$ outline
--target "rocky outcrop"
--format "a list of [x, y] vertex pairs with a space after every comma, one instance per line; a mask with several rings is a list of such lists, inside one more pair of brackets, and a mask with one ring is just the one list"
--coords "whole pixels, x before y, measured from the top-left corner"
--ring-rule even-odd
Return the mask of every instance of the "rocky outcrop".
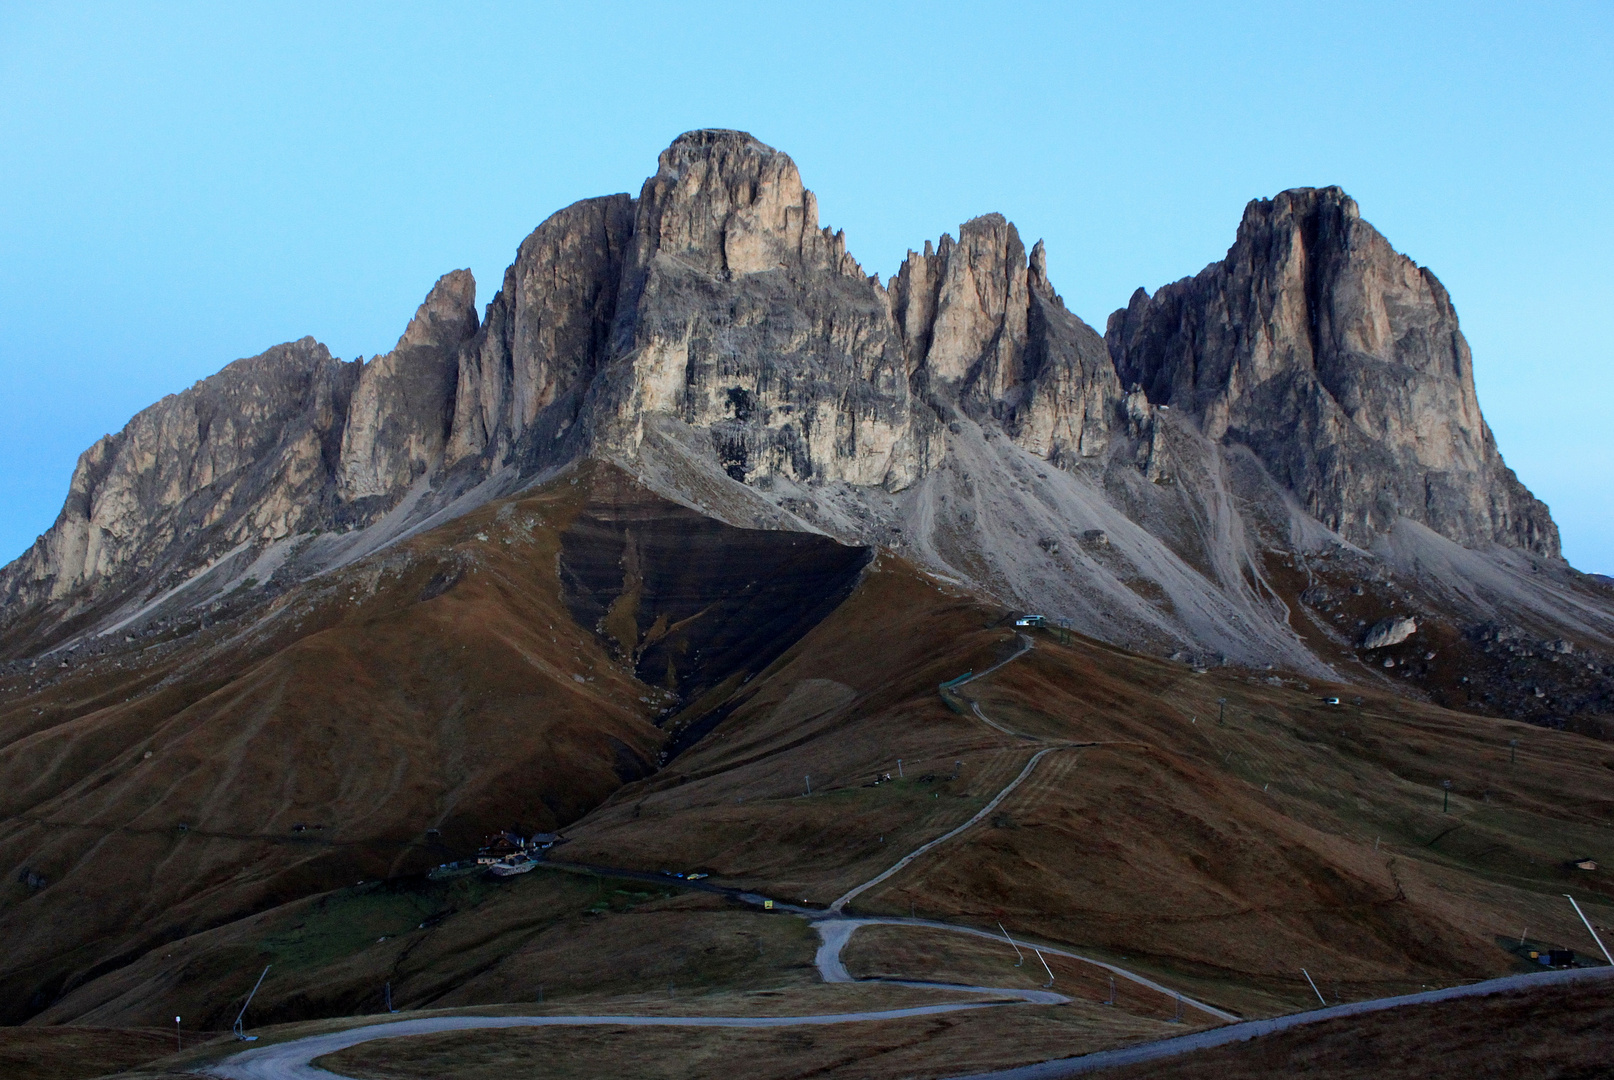
[[450, 430], [459, 345], [477, 329], [474, 280], [468, 270], [446, 274], [432, 290], [391, 352], [369, 363], [337, 361], [311, 337], [232, 363], [217, 374], [141, 412], [120, 433], [103, 438], [81, 456], [66, 503], [55, 525], [20, 559], [0, 572], [0, 594], [7, 617], [43, 602], [64, 601], [67, 613], [120, 594], [135, 583], [146, 596], [163, 591], [233, 551], [258, 549], [299, 534], [367, 524], [395, 504], [405, 490], [440, 463]]
[[478, 329], [474, 279], [467, 269], [446, 274], [434, 287], [392, 352], [375, 359], [361, 370], [343, 430], [339, 484], [339, 495], [350, 503], [374, 498], [386, 502], [440, 463], [452, 421], [458, 372], [457, 355], [460, 345]]
[[1394, 251], [1339, 188], [1295, 190], [1249, 204], [1227, 258], [1150, 296], [1141, 290], [1108, 321], [1107, 343], [1122, 382], [1141, 387], [1150, 401], [1193, 413], [1208, 438], [1249, 447], [1315, 518], [1354, 542], [1367, 544], [1404, 516], [1466, 546], [1499, 544], [1557, 558], [1558, 533], [1545, 506], [1533, 498], [1503, 463], [1479, 408], [1468, 347], [1447, 294], [1433, 274]]
[[1418, 622], [1412, 617], [1401, 616], [1384, 619], [1373, 625], [1364, 637], [1360, 647], [1365, 650], [1374, 650], [1398, 644], [1410, 638], [1418, 629]]
[[42, 601], [66, 601], [70, 611], [139, 574], [153, 590], [163, 589], [235, 545], [283, 538], [324, 520], [330, 514], [346, 416], [360, 365], [334, 360], [323, 345], [308, 337], [232, 364], [216, 375], [139, 413], [119, 434], [104, 437], [80, 457], [63, 510], [52, 528], [20, 559], [0, 572], [0, 596], [9, 615]]
[[846, 255], [842, 235], [818, 227], [816, 202], [789, 157], [740, 132], [702, 131], [682, 136], [661, 155], [657, 174], [646, 181], [638, 201], [630, 253], [624, 264], [611, 359], [596, 390], [592, 446], [598, 453], [631, 458], [643, 442], [647, 418], [662, 415], [708, 432], [724, 471], [744, 483], [772, 477], [903, 488], [918, 475], [924, 454], [916, 432], [903, 346], [882, 287]]
[[[1066, 308], [1048, 278], [1046, 253], [997, 213], [976, 218], [909, 255], [888, 283], [865, 274], [827, 227], [791, 158], [742, 132], [709, 130], [675, 139], [639, 192], [582, 200], [552, 215], [524, 240], [480, 322], [469, 271], [439, 280], [392, 351], [366, 364], [337, 362], [309, 338], [242, 362], [145, 412], [84, 454], [60, 521], [25, 557], [0, 572], [0, 651], [17, 652], [8, 628], [26, 624], [29, 647], [68, 635], [67, 616], [117, 598], [119, 613], [84, 617], [109, 626], [204, 567], [222, 567], [184, 603], [199, 605], [249, 579], [313, 574], [587, 456], [614, 461], [705, 513], [751, 527], [819, 529], [849, 543], [888, 545], [948, 576], [1134, 647], [1318, 668], [1265, 579], [1264, 546], [1318, 544], [1328, 532], [1369, 547], [1409, 520], [1451, 542], [1557, 557], [1553, 521], [1503, 464], [1477, 405], [1469, 356], [1448, 297], [1433, 276], [1394, 252], [1338, 189], [1292, 191], [1250, 205], [1227, 259], [1116, 312], [1103, 338]], [[1429, 546], [1413, 528], [1397, 543]]]

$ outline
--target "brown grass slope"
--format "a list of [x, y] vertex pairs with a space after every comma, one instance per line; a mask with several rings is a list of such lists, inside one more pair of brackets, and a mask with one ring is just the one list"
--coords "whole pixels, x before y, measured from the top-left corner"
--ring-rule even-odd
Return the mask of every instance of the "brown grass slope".
[[36, 1023], [155, 1024], [182, 1014], [187, 1031], [228, 1029], [264, 965], [272, 965], [245, 1018], [251, 1027], [383, 1012], [388, 984], [395, 1008], [414, 1010], [472, 1005], [594, 1002], [623, 994], [648, 994], [663, 1002], [672, 986], [680, 1001], [719, 990], [809, 987], [819, 982], [811, 961], [816, 940], [801, 919], [771, 917], [706, 894], [691, 896], [630, 881], [542, 869], [505, 881], [472, 877], [434, 883], [415, 878], [365, 884], [299, 900], [171, 943], [76, 989], [32, 1021]]
[[[0, 688], [0, 940], [0, 1016], [20, 1020], [169, 942], [354, 881], [410, 873], [467, 852], [495, 828], [553, 829], [578, 818], [622, 783], [650, 773], [668, 735], [654, 723], [678, 695], [637, 681], [628, 658], [572, 619], [563, 581], [567, 532], [581, 515], [593, 521], [632, 508], [641, 529], [670, 518], [664, 546], [696, 515], [645, 493], [607, 467], [590, 467], [541, 489], [488, 507], [278, 598], [272, 610], [217, 623], [179, 640], [142, 649], [144, 641], [62, 671], [50, 665]], [[798, 613], [778, 626], [760, 618], [748, 646], [779, 649], [767, 636], [801, 634], [800, 612], [821, 582], [797, 538], [718, 527], [704, 533], [707, 552], [726, 564], [724, 543], [766, 553], [768, 536], [790, 548], [799, 588], [788, 596], [757, 599], [726, 621], [785, 606]], [[681, 594], [698, 608], [699, 581]], [[677, 658], [698, 675], [699, 662]]]
[[[1315, 999], [1299, 968], [1317, 976], [1330, 999], [1367, 997], [1518, 970], [1522, 962], [1502, 945], [1508, 935], [1595, 951], [1561, 893], [1575, 891], [1602, 925], [1614, 922], [1608, 873], [1567, 870], [1565, 860], [1590, 854], [1606, 867], [1614, 853], [1614, 777], [1605, 744], [1576, 735], [1465, 715], [1379, 693], [1331, 707], [1321, 697], [1350, 691], [1265, 674], [1193, 673], [1076, 638], [1039, 634], [1035, 651], [964, 689], [993, 720], [1043, 741], [1010, 737], [944, 707], [935, 687], [942, 679], [987, 666], [1014, 644], [994, 613], [887, 558], [851, 598], [746, 690], [747, 699], [701, 744], [653, 777], [624, 787], [574, 828], [567, 855], [640, 868], [699, 867], [778, 896], [823, 904], [969, 816], [1041, 747], [1065, 742], [1098, 744], [1054, 751], [991, 818], [854, 901], [853, 911], [942, 916], [1080, 946], [1172, 978], [1185, 988], [1252, 1015], [1291, 1010]], [[904, 779], [867, 786], [902, 758]], [[1442, 779], [1453, 780], [1450, 812], [1442, 812]], [[1509, 764], [1509, 739], [1521, 739], [1517, 764]], [[1217, 723], [1219, 698], [1227, 697], [1225, 725]]]
[[[629, 536], [649, 497], [587, 473], [474, 514], [282, 602], [256, 639], [237, 627], [146, 668], [82, 671], [5, 708], [0, 767], [25, 796], [10, 804], [0, 850], [52, 879], [42, 891], [9, 882], [0, 920], [22, 950], [4, 985], [51, 995], [40, 1022], [153, 1023], [180, 1010], [226, 1025], [262, 963], [276, 964], [254, 1009], [261, 1022], [377, 1009], [385, 982], [407, 1008], [591, 995], [812, 983], [812, 937], [798, 919], [673, 898], [643, 883], [540, 871], [510, 884], [424, 882], [407, 874], [491, 825], [568, 823], [565, 859], [647, 871], [705, 869], [721, 881], [823, 905], [972, 815], [1043, 747], [1058, 746], [992, 817], [855, 900], [852, 910], [942, 917], [1087, 949], [1250, 1016], [1297, 1009], [1315, 1000], [1298, 969], [1310, 969], [1332, 1002], [1492, 975], [1523, 967], [1505, 940], [1590, 948], [1561, 893], [1574, 890], [1601, 926], [1614, 920], [1607, 874], [1565, 869], [1571, 855], [1613, 863], [1614, 786], [1605, 743], [1376, 694], [1231, 669], [1202, 675], [1075, 637], [1038, 633], [1034, 651], [960, 691], [1017, 738], [943, 704], [937, 683], [1004, 658], [1017, 644], [1002, 612], [883, 555], [853, 579], [794, 548], [739, 572], [756, 604], [687, 604], [692, 579], [676, 560], [692, 512], [674, 508]], [[930, 958], [969, 967], [968, 951], [907, 930], [882, 932], [871, 973], [918, 974]], [[583, 575], [564, 551], [571, 524], [589, 509], [591, 542], [618, 545]], [[776, 609], [849, 587], [856, 588], [809, 630]], [[640, 780], [622, 762], [651, 759], [670, 728], [689, 747]], [[780, 625], [766, 668], [743, 661], [755, 627]], [[757, 557], [752, 537], [704, 548], [704, 561]], [[1091, 1004], [1106, 987], [1063, 960], [1057, 970]], [[117, 678], [168, 682], [120, 704]], [[690, 698], [636, 679], [642, 675], [679, 684]], [[1440, 808], [1442, 779], [1454, 781], [1449, 813]], [[443, 848], [426, 846], [428, 827], [443, 829]]]
[[80, 1080], [118, 1073], [174, 1053], [177, 1040], [172, 1030], [71, 1027], [44, 1028], [32, 1027], [0, 1028], [0, 1075], [10, 1080]]
[[0, 754], [5, 804], [0, 863], [34, 869], [51, 883], [40, 892], [8, 879], [0, 933], [19, 942], [0, 962], [11, 1014], [56, 997], [100, 969], [229, 917], [338, 884], [431, 864], [426, 829], [439, 828], [453, 851], [495, 828], [518, 823], [541, 829], [575, 818], [622, 781], [649, 768], [661, 743], [638, 684], [567, 618], [554, 577], [554, 537], [536, 519], [567, 507], [536, 498], [502, 522], [495, 511], [463, 519], [386, 560], [288, 598], [277, 617], [285, 626], [267, 651], [239, 639], [214, 643], [195, 671], [174, 672], [175, 690], [100, 707], [71, 698], [94, 674], [8, 708], [4, 727], [24, 726], [35, 708], [57, 706], [69, 717], [7, 740]]

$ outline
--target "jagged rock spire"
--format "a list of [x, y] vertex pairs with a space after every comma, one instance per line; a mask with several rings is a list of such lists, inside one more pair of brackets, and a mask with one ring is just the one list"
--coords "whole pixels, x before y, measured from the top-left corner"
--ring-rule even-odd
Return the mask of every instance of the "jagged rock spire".
[[1368, 544], [1399, 517], [1411, 518], [1468, 547], [1496, 543], [1557, 558], [1558, 534], [1549, 514], [1503, 463], [1477, 403], [1470, 352], [1446, 291], [1432, 273], [1396, 252], [1360, 215], [1356, 203], [1338, 188], [1298, 189], [1249, 203], [1227, 258], [1150, 296], [1141, 290], [1109, 320], [1107, 342], [1123, 383], [1141, 385], [1151, 401], [1192, 412], [1208, 437], [1249, 446], [1318, 520], [1358, 543]]

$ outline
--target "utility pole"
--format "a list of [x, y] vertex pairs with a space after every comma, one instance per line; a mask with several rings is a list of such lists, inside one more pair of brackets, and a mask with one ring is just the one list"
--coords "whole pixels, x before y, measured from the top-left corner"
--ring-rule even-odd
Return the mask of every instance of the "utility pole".
[[999, 921], [1000, 930], [1004, 935], [1016, 952], [1018, 960], [1015, 967], [1020, 967], [1023, 963], [1023, 955], [1016, 944]]
[[[243, 1005], [233, 1025], [233, 1030], [236, 1038], [241, 1041], [248, 1041], [244, 1034], [243, 1019], [248, 1006], [264, 979], [271, 965], [266, 965]], [[179, 1020], [176, 1016], [176, 1025]]]
[[903, 770], [902, 763], [903, 759], [898, 759], [897, 762], [898, 765], [899, 779], [903, 778]]
[[1321, 1003], [1326, 1006], [1326, 1000], [1316, 986], [1315, 982], [1306, 970], [1302, 967], [1302, 972], [1305, 976], [1308, 982]]
[[175, 1019], [176, 1029], [176, 1050], [182, 1050], [182, 1043], [180, 1029], [181, 1017], [176, 1015]]
[[1574, 898], [1568, 894], [1564, 894], [1570, 901], [1576, 912], [1586, 926], [1593, 939], [1610, 964], [1614, 966], [1614, 958], [1602, 941]]

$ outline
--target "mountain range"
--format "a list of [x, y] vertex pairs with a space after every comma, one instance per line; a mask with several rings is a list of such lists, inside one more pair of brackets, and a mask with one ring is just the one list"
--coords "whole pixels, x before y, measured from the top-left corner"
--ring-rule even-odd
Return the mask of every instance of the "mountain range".
[[[286, 1020], [359, 1008], [383, 978], [419, 1001], [494, 1001], [526, 938], [438, 897], [418, 931], [455, 926], [488, 953], [315, 953], [287, 944], [356, 881], [400, 882], [508, 825], [564, 831], [576, 859], [637, 872], [698, 864], [720, 881], [825, 905], [881, 865], [893, 843], [950, 825], [1023, 764], [1015, 730], [1097, 746], [1038, 795], [1051, 801], [932, 872], [867, 894], [862, 903], [982, 922], [1013, 918], [1045, 938], [1138, 955], [1252, 1016], [1305, 1001], [1293, 955], [1364, 988], [1510, 970], [1494, 938], [1522, 906], [1548, 928], [1566, 858], [1605, 851], [1614, 688], [1614, 587], [1565, 563], [1552, 516], [1505, 464], [1482, 414], [1454, 304], [1434, 274], [1395, 251], [1340, 188], [1295, 189], [1249, 203], [1225, 259], [1152, 293], [1139, 288], [1099, 332], [1068, 309], [1048, 277], [1045, 249], [990, 213], [912, 251], [888, 281], [862, 271], [786, 155], [741, 132], [703, 129], [675, 139], [639, 191], [574, 202], [532, 231], [482, 311], [469, 270], [440, 277], [388, 354], [342, 361], [311, 337], [272, 347], [154, 404], [82, 454], [57, 522], [0, 575], [0, 931], [17, 944], [0, 963], [0, 1014], [11, 1021], [153, 1023], [179, 994], [200, 1014], [236, 993], [237, 963], [278, 949], [302, 956], [264, 1000]], [[853, 802], [900, 757], [922, 765], [932, 787], [835, 815], [796, 795], [796, 779]], [[1510, 806], [1434, 852], [1426, 789], [1448, 773], [1466, 807]], [[1037, 647], [974, 698], [938, 696], [937, 684], [1008, 659], [1031, 614]], [[1509, 738], [1536, 756], [1529, 776], [1501, 771]], [[1014, 867], [1035, 866], [1028, 896], [1006, 886]]]

